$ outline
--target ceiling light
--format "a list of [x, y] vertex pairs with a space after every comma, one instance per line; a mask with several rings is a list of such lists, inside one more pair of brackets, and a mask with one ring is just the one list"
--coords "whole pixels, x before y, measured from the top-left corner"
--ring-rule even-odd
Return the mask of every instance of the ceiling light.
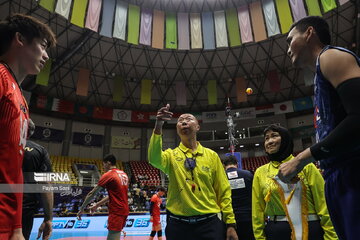
[[259, 146], [261, 144], [257, 143], [256, 142], [255, 146]]
[[238, 146], [241, 148], [242, 148], [245, 146], [243, 145]]

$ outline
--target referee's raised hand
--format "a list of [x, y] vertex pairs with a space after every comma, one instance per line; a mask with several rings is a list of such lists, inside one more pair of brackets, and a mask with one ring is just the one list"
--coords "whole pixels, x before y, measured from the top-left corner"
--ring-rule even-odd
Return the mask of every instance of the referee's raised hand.
[[169, 111], [170, 107], [170, 104], [166, 104], [166, 106], [159, 109], [157, 113], [156, 119], [158, 120], [156, 121], [166, 121], [171, 120], [173, 113]]
[[173, 113], [169, 111], [170, 107], [170, 104], [166, 104], [166, 106], [159, 109], [156, 116], [156, 121], [154, 131], [155, 134], [159, 134], [159, 136], [162, 132], [162, 127], [165, 121], [171, 120]]

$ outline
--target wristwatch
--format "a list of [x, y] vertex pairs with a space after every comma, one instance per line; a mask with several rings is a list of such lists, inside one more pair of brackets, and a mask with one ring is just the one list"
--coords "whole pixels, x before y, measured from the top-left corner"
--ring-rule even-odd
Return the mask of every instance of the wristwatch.
[[237, 227], [235, 223], [228, 223], [230, 224], [226, 224], [226, 226], [227, 228], [232, 227], [235, 229], [237, 229]]

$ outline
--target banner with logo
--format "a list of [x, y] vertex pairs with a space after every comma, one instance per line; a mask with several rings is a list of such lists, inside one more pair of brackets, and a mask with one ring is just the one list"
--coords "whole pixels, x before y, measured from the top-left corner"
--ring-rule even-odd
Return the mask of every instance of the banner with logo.
[[139, 138], [130, 137], [126, 136], [112, 136], [111, 145], [112, 148], [132, 149], [139, 149], [141, 144], [141, 139]]
[[[108, 216], [96, 216], [88, 217], [85, 215], [83, 215], [82, 220], [77, 220], [76, 216], [72, 217], [54, 217], [52, 222], [53, 232], [53, 236], [76, 234], [77, 237], [86, 237], [107, 236], [108, 229], [107, 231]], [[127, 219], [126, 224], [123, 230], [125, 231], [127, 236], [148, 236], [151, 231], [152, 227], [150, 220], [150, 215], [134, 215], [130, 214]], [[38, 230], [43, 221], [43, 217], [38, 218], [34, 218], [34, 222], [30, 238], [37, 236]], [[166, 225], [166, 215], [161, 213], [160, 220], [164, 232]]]
[[249, 107], [251, 108], [236, 109], [232, 111], [235, 115], [236, 118], [240, 119], [244, 119], [255, 118], [256, 114], [255, 108], [253, 107]]
[[113, 119], [111, 120], [118, 121], [127, 122], [131, 122], [132, 112], [130, 110], [114, 109], [113, 110]]
[[64, 137], [64, 132], [65, 131], [56, 129], [43, 127], [39, 126], [36, 126], [34, 134], [31, 136], [31, 140], [32, 139], [43, 141], [59, 142], [59, 143], [63, 141]]
[[101, 147], [103, 143], [103, 136], [101, 135], [86, 133], [73, 132], [73, 139], [72, 143], [74, 144], [88, 146]]
[[225, 121], [226, 117], [225, 115], [225, 111], [215, 111], [213, 112], [203, 112], [202, 115], [202, 120], [204, 123], [213, 122], [218, 122]]

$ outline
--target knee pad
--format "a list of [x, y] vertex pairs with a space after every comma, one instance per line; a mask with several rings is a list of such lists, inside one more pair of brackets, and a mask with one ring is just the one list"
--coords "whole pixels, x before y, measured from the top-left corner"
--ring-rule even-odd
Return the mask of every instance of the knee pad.
[[151, 232], [150, 236], [153, 237], [155, 237], [156, 233], [156, 231], [151, 231]]
[[157, 236], [160, 237], [162, 237], [162, 230], [161, 230], [157, 232]]

